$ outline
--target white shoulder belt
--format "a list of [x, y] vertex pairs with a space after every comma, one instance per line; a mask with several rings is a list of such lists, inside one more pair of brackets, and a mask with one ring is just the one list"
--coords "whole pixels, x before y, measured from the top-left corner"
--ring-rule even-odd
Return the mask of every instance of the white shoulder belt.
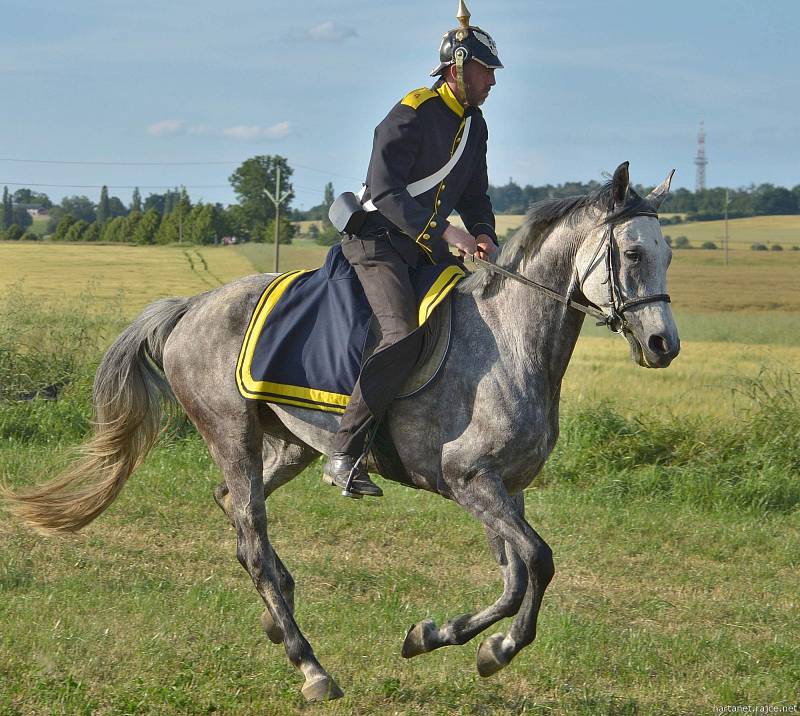
[[[411, 197], [415, 197], [425, 193], [445, 179], [451, 172], [460, 159], [467, 143], [472, 117], [468, 116], [465, 121], [463, 135], [455, 152], [444, 166], [434, 174], [409, 184], [406, 188]], [[365, 202], [361, 201], [366, 190], [366, 184], [356, 195], [366, 212], [372, 212], [378, 210], [371, 200]]]

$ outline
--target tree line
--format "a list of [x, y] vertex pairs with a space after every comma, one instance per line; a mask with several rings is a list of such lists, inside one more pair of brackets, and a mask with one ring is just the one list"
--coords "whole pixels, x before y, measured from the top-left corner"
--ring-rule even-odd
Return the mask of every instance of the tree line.
[[[728, 195], [728, 218], [738, 218], [765, 215], [800, 214], [800, 184], [791, 189], [769, 184], [762, 184], [736, 189], [718, 187], [695, 192], [682, 188], [672, 191], [659, 212], [685, 215], [686, 221], [720, 220], [725, 215], [726, 191]], [[528, 185], [522, 187], [511, 180], [505, 186], [489, 186], [489, 193], [495, 213], [512, 214], [524, 214], [532, 203], [550, 198], [564, 198], [588, 193], [601, 187], [599, 182], [580, 183], [572, 182], [555, 185], [534, 186]], [[653, 187], [636, 186], [638, 193], [646, 195]], [[663, 222], [680, 223], [683, 219], [677, 218]]]
[[221, 242], [224, 237], [235, 237], [237, 241], [274, 242], [276, 211], [265, 190], [274, 192], [277, 170], [281, 172], [281, 192], [283, 196], [278, 238], [281, 243], [290, 243], [296, 232], [290, 212], [290, 204], [294, 197], [291, 181], [293, 171], [284, 157], [263, 155], [251, 158], [242, 163], [228, 179], [239, 201], [226, 207], [219, 203], [192, 203], [185, 188], [177, 188], [142, 198], [140, 189], [134, 189], [129, 204], [109, 194], [108, 187], [103, 186], [97, 203], [84, 195], [64, 197], [59, 205], [54, 205], [47, 196], [27, 189], [20, 189], [12, 194], [5, 187], [0, 217], [0, 240], [36, 240], [41, 237], [29, 229], [33, 221], [27, 209], [43, 208], [47, 210], [48, 220], [43, 236], [54, 241], [121, 242], [143, 244], [166, 244], [173, 243], [212, 244]]
[[[179, 242], [202, 244], [220, 243], [225, 237], [235, 237], [237, 241], [273, 242], [275, 233], [275, 207], [267, 192], [275, 193], [276, 175], [280, 169], [282, 201], [279, 237], [280, 243], [290, 243], [298, 230], [292, 221], [322, 220], [321, 228], [313, 225], [309, 233], [318, 243], [330, 245], [340, 238], [327, 219], [328, 210], [335, 197], [333, 184], [325, 184], [321, 203], [305, 211], [291, 208], [294, 195], [291, 178], [293, 171], [286, 158], [278, 155], [260, 155], [246, 160], [228, 177], [238, 202], [227, 206], [217, 203], [192, 203], [184, 187], [142, 197], [137, 187], [127, 204], [103, 186], [97, 203], [85, 195], [66, 196], [55, 206], [46, 194], [23, 188], [11, 193], [5, 187], [0, 212], [0, 240], [37, 240], [40, 232], [30, 230], [33, 220], [27, 209], [44, 208], [49, 216], [43, 235], [55, 241], [121, 242], [143, 244], [165, 244]], [[800, 184], [791, 189], [768, 184], [729, 190], [719, 187], [696, 192], [681, 188], [673, 191], [660, 210], [662, 214], [675, 214], [680, 216], [662, 218], [663, 224], [719, 219], [724, 215], [727, 191], [729, 218], [781, 214], [800, 214]], [[495, 212], [501, 214], [522, 214], [532, 203], [549, 198], [563, 198], [589, 193], [601, 187], [599, 182], [569, 182], [557, 185], [521, 186], [510, 180], [505, 186], [490, 186], [488, 190]], [[651, 188], [638, 186], [637, 191], [646, 194]]]

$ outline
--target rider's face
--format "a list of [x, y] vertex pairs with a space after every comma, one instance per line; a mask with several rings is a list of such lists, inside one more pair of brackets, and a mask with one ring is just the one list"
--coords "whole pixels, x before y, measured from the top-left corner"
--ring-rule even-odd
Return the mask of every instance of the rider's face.
[[496, 83], [494, 69], [486, 67], [480, 63], [474, 60], [470, 60], [464, 67], [464, 79], [467, 96], [470, 105], [475, 106], [479, 106], [483, 104], [487, 98], [491, 89]]

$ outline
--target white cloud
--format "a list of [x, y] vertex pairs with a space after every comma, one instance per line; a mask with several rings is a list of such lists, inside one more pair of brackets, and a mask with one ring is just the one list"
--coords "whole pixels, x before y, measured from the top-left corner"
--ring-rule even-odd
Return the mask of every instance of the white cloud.
[[359, 36], [356, 29], [352, 27], [343, 25], [335, 21], [329, 20], [320, 23], [309, 28], [296, 28], [288, 32], [284, 39], [291, 42], [304, 41], [327, 42], [342, 42], [350, 38]]
[[169, 119], [165, 119], [154, 123], [148, 126], [147, 133], [153, 136], [171, 136], [183, 133], [185, 130], [185, 123], [183, 120]]
[[188, 124], [183, 120], [167, 119], [153, 123], [147, 127], [147, 133], [155, 137], [170, 137], [182, 135], [197, 136], [214, 136], [243, 141], [275, 140], [285, 138], [291, 131], [290, 121], [284, 121], [271, 126], [249, 125], [239, 125], [220, 129], [216, 129], [206, 124]]
[[270, 127], [266, 127], [255, 125], [242, 125], [225, 128], [220, 132], [224, 136], [233, 139], [249, 141], [268, 139], [279, 139], [287, 136], [290, 131], [290, 122], [284, 121]]
[[353, 37], [357, 37], [357, 31], [351, 27], [341, 25], [334, 21], [326, 21], [310, 28], [307, 32], [308, 36], [312, 39], [317, 40], [338, 42]]

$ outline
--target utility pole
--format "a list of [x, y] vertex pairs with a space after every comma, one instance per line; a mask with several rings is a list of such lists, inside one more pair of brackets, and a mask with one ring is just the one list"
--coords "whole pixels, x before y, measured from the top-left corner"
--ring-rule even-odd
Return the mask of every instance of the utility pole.
[[729, 192], [726, 188], [725, 197], [724, 224], [725, 229], [724, 246], [724, 254], [725, 264], [727, 267], [729, 260], [728, 254], [729, 244], [728, 215]]
[[275, 195], [271, 194], [269, 190], [265, 187], [264, 191], [275, 206], [275, 273], [279, 273], [279, 242], [280, 220], [280, 205], [287, 197], [290, 192], [285, 192], [282, 196], [280, 191], [281, 183], [281, 175], [280, 166], [276, 165], [276, 184]]

